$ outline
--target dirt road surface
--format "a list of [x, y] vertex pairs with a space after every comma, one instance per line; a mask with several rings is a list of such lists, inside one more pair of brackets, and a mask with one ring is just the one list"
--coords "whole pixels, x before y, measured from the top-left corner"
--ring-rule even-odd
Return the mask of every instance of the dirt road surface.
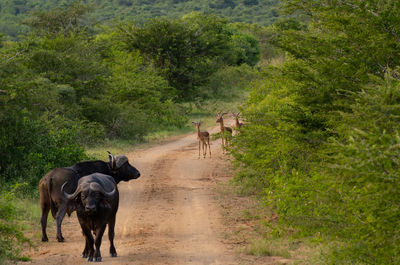
[[[115, 243], [118, 257], [112, 259], [109, 255], [109, 245], [107, 230], [104, 234], [101, 249], [104, 264], [216, 264], [226, 265], [238, 264], [235, 258], [235, 250], [222, 240], [223, 223], [218, 203], [215, 198], [215, 187], [219, 174], [223, 175], [227, 162], [221, 151], [220, 141], [211, 142], [212, 158], [198, 159], [198, 144], [194, 134], [178, 138], [165, 144], [141, 150], [137, 150], [127, 155], [131, 163], [141, 171], [141, 178], [119, 184], [120, 196], [120, 203], [117, 215]], [[87, 260], [80, 257], [84, 246], [84, 240], [75, 212], [70, 218], [66, 217], [63, 223], [62, 229], [66, 242], [58, 243], [55, 238], [54, 224], [50, 224], [49, 233], [49, 242], [43, 243], [38, 243], [38, 249], [30, 253], [33, 261], [23, 264], [87, 264]], [[219, 129], [215, 126], [210, 132], [215, 133]]]

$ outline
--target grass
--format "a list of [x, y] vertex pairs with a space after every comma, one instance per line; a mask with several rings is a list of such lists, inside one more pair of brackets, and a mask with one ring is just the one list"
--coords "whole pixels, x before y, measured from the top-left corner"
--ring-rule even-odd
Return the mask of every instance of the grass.
[[0, 225], [1, 229], [0, 234], [4, 237], [0, 239], [0, 263], [9, 260], [29, 261], [31, 259], [25, 255], [21, 255], [21, 250], [31, 247], [35, 247], [32, 238], [39, 239], [41, 235], [38, 231], [40, 231], [38, 221], [40, 218], [41, 213], [39, 204], [37, 199], [24, 197], [20, 195], [16, 197], [18, 193], [18, 187], [24, 185], [16, 185], [7, 191], [3, 190], [0, 195]]
[[277, 241], [273, 241], [269, 239], [263, 238], [259, 238], [251, 241], [249, 245], [245, 247], [245, 248], [244, 252], [249, 255], [260, 256], [277, 256], [285, 258], [291, 258], [291, 255], [287, 246], [281, 242]]

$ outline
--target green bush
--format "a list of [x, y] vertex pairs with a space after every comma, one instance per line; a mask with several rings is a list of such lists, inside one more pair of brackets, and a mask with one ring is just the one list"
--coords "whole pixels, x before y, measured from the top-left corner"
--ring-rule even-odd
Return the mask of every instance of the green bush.
[[0, 262], [4, 262], [6, 260], [22, 260], [26, 261], [28, 258], [20, 255], [23, 246], [32, 246], [32, 242], [27, 238], [23, 235], [21, 226], [20, 222], [24, 220], [25, 214], [20, 213], [25, 210], [20, 209], [16, 206], [14, 202], [16, 199], [16, 193], [20, 192], [21, 187], [26, 186], [26, 182], [25, 184], [16, 184], [10, 187], [9, 191], [0, 193]]
[[400, 55], [394, 52], [400, 48], [399, 40], [391, 33], [400, 31], [399, 24], [400, 5], [398, 1], [368, 1], [367, 5], [358, 1], [336, 2], [287, 0], [287, 10], [295, 13], [302, 12], [310, 17], [306, 28], [299, 23], [279, 24], [274, 27], [273, 43], [286, 53], [286, 61], [277, 67], [267, 68], [262, 80], [254, 83], [248, 100], [242, 112], [248, 122], [233, 141], [232, 153], [240, 172], [237, 179], [263, 195], [264, 201], [272, 206], [279, 216], [279, 224], [271, 230], [278, 236], [309, 237], [330, 247], [320, 259], [327, 264], [399, 264], [399, 192], [397, 186], [399, 179], [399, 132], [400, 81], [399, 77]]
[[21, 117], [10, 115], [8, 119], [1, 121], [0, 132], [0, 147], [3, 151], [0, 155], [0, 176], [4, 185], [20, 182], [28, 182], [27, 190], [31, 192], [37, 189], [37, 185], [40, 178], [49, 170], [56, 167], [68, 166], [87, 158], [82, 148], [78, 146], [76, 131], [64, 129], [59, 130], [49, 131], [45, 123], [38, 120], [33, 120], [27, 117]]

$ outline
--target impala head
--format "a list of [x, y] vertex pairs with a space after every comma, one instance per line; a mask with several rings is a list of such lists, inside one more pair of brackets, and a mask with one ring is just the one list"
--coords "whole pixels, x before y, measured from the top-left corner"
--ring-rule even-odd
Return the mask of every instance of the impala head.
[[221, 114], [221, 112], [218, 112], [217, 114], [217, 118], [216, 122], [219, 123], [217, 122], [222, 122], [223, 120], [223, 115], [228, 114], [225, 112]]
[[232, 112], [232, 116], [233, 116], [235, 120], [238, 120], [240, 115], [240, 112], [236, 113], [237, 114], [233, 113]]
[[232, 112], [232, 116], [236, 118], [239, 118], [240, 114], [240, 112], [236, 113]]
[[191, 123], [195, 125], [197, 129], [199, 129], [201, 124], [202, 124], [202, 121], [198, 121], [200, 122], [193, 122]]

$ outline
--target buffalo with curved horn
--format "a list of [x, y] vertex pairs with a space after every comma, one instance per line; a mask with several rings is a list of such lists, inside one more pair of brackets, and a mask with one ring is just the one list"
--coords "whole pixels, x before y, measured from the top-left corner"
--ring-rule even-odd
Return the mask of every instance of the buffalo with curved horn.
[[[79, 179], [75, 192], [70, 194], [65, 192], [64, 188], [67, 183], [63, 184], [61, 189], [65, 198], [76, 205], [77, 216], [84, 236], [85, 236], [85, 247], [82, 253], [82, 257], [86, 258], [90, 261], [96, 261], [98, 262], [102, 260], [100, 250], [101, 241], [107, 224], [110, 243], [110, 253], [111, 257], [116, 257], [117, 255], [114, 244], [114, 230], [119, 200], [119, 192], [115, 180], [110, 176], [99, 173], [95, 173]], [[94, 234], [96, 239], [93, 239], [92, 231]], [[95, 245], [95, 250], [93, 245]]]
[[67, 183], [63, 189], [67, 192], [72, 193], [76, 190], [78, 181], [82, 177], [94, 173], [100, 173], [110, 175], [114, 179], [117, 184], [121, 181], [128, 181], [132, 179], [136, 179], [140, 177], [140, 172], [130, 164], [127, 157], [123, 155], [114, 156], [109, 152], [109, 162], [99, 161], [87, 161], [78, 163], [70, 167], [61, 168], [57, 168], [50, 171], [40, 180], [39, 184], [40, 202], [42, 214], [41, 218], [42, 236], [42, 241], [48, 241], [46, 230], [48, 214], [51, 209], [52, 216], [56, 219], [57, 229], [57, 240], [60, 242], [64, 241], [61, 230], [62, 221], [66, 214], [70, 215], [75, 209], [74, 203], [66, 199], [64, 195], [61, 191], [61, 188], [64, 183]]

